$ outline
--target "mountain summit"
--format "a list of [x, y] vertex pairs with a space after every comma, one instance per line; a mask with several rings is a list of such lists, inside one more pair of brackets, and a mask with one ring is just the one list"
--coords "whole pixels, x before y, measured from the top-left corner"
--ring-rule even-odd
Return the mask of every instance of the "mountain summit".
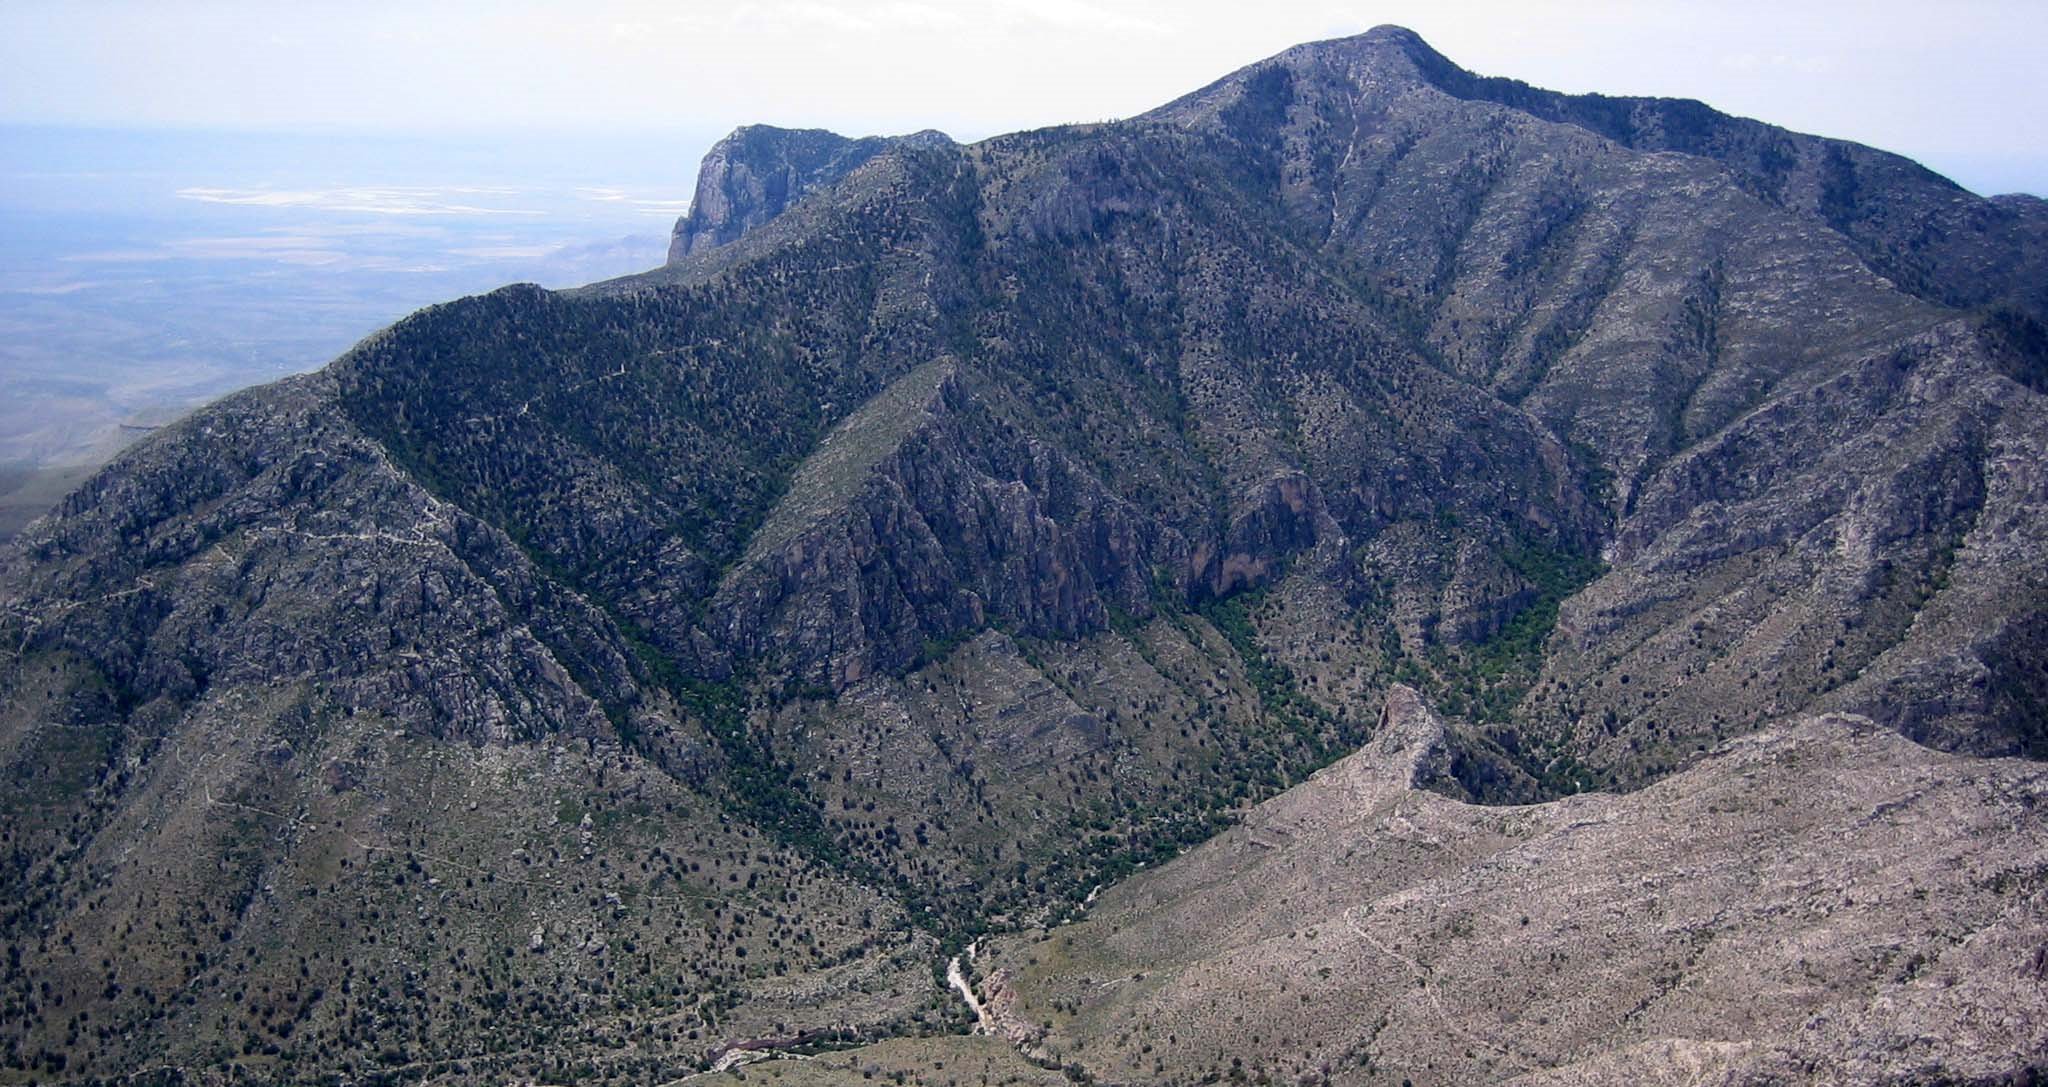
[[691, 254], [735, 240], [740, 234], [777, 216], [812, 189], [828, 186], [892, 145], [935, 146], [952, 142], [943, 134], [931, 129], [903, 137], [852, 139], [818, 129], [793, 130], [764, 125], [743, 126], [714, 146], [700, 165], [696, 190], [689, 212], [676, 222], [668, 262], [675, 265]]
[[[1256, 1072], [1339, 1082], [1606, 1082], [1632, 1069], [1893, 1082], [2026, 1076], [2043, 1037], [2037, 766], [2048, 750], [2048, 204], [1978, 198], [1902, 158], [1666, 100], [1566, 96], [1464, 72], [1397, 27], [1294, 48], [1131, 120], [956, 142], [744, 128], [714, 147], [664, 268], [568, 292], [519, 285], [421, 310], [313, 374], [234, 395], [137, 444], [0, 555], [0, 752], [5, 754], [0, 1063], [26, 1081], [663, 1081], [779, 1050], [864, 1048], [803, 1075], [1056, 1076], [1182, 1083]], [[1471, 887], [1534, 886], [1551, 864], [1565, 879], [1523, 925], [1458, 912]], [[1374, 883], [1356, 896], [1289, 869], [1356, 856]], [[1576, 1001], [1610, 945], [1630, 1006]], [[1670, 907], [1711, 863], [1720, 914]], [[1102, 899], [1122, 928], [1086, 927], [1085, 901], [1143, 867], [1149, 874]], [[1756, 886], [1723, 877], [1761, 849], [1777, 860]], [[1330, 1005], [1373, 992], [1379, 1026]], [[938, 1038], [987, 1014], [1002, 1038]], [[987, 936], [1005, 982], [963, 952]], [[1288, 978], [1280, 996], [1242, 993], [1251, 976]], [[1887, 842], [1918, 854], [1886, 880]]]

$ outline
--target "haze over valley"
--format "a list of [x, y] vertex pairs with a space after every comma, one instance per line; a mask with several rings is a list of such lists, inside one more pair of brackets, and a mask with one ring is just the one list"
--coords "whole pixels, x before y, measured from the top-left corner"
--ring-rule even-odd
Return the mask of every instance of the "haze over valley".
[[660, 264], [672, 220], [686, 207], [696, 148], [714, 136], [672, 132], [590, 135], [509, 132], [444, 136], [119, 130], [0, 126], [0, 537], [11, 533], [129, 440], [224, 392], [318, 367], [367, 334], [427, 304], [523, 280], [563, 288]]

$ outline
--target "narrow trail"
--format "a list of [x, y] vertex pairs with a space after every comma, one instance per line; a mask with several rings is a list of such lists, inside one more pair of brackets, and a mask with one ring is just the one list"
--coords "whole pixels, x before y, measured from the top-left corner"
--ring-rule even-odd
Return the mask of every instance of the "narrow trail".
[[[389, 854], [487, 877], [498, 883], [561, 894], [575, 893], [567, 880], [542, 880], [513, 875], [413, 848], [387, 845], [367, 841], [345, 830], [341, 835], [366, 854]], [[601, 889], [624, 898], [630, 895], [650, 903], [713, 902], [747, 901], [759, 905], [758, 896], [699, 894], [687, 892], [657, 892], [622, 884]], [[292, 831], [314, 826], [314, 822], [298, 816], [214, 797], [208, 784], [202, 783], [203, 800], [208, 807], [243, 811], [281, 821]]]
[[156, 590], [156, 585], [147, 574], [134, 577], [135, 584], [129, 588], [112, 592], [88, 599], [61, 601], [44, 611], [38, 612], [18, 603], [10, 602], [5, 607], [6, 614], [24, 624], [20, 642], [11, 652], [12, 658], [19, 659], [25, 656], [37, 632], [45, 625], [72, 611]]
[[1415, 959], [1391, 948], [1369, 932], [1362, 923], [1361, 914], [1364, 907], [1354, 907], [1344, 912], [1345, 921], [1353, 933], [1383, 955], [1401, 962], [1421, 982], [1424, 994], [1441, 1026], [1447, 1031], [1477, 1046], [1497, 1054], [1501, 1059], [1524, 1072], [1538, 1072], [1542, 1068], [1517, 1056], [1496, 1042], [1473, 1033], [1455, 1020], [1443, 1004], [1436, 990], [1432, 971]]
[[[506, 418], [519, 418], [529, 416], [532, 405], [545, 397], [573, 395], [589, 388], [628, 376], [628, 367], [622, 363], [615, 370], [558, 388], [549, 390], [526, 399], [513, 411], [463, 417], [460, 424], [474, 427], [496, 422]], [[666, 352], [655, 352], [656, 357]]]
[[6, 652], [17, 661], [26, 656], [39, 631], [76, 610], [81, 610], [159, 589], [154, 577], [166, 574], [175, 577], [187, 570], [237, 565], [248, 554], [248, 545], [265, 538], [290, 537], [316, 542], [384, 543], [410, 547], [447, 547], [444, 537], [450, 527], [439, 502], [428, 505], [420, 522], [411, 527], [409, 534], [387, 531], [319, 533], [291, 524], [247, 525], [240, 530], [244, 545], [242, 555], [230, 550], [225, 542], [217, 542], [204, 552], [152, 572], [135, 576], [130, 587], [90, 598], [59, 601], [37, 610], [14, 600], [0, 606], [0, 613], [22, 623], [20, 642]]

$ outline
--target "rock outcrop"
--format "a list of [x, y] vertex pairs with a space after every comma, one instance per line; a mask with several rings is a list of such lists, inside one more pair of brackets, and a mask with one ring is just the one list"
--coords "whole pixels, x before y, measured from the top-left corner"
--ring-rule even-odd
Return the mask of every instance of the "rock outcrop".
[[928, 130], [901, 137], [847, 138], [822, 129], [786, 129], [765, 125], [743, 126], [717, 143], [702, 161], [690, 210], [675, 224], [669, 254], [669, 264], [679, 263], [690, 255], [732, 242], [746, 232], [774, 218], [813, 189], [826, 188], [892, 145], [937, 146], [952, 142], [942, 133]]

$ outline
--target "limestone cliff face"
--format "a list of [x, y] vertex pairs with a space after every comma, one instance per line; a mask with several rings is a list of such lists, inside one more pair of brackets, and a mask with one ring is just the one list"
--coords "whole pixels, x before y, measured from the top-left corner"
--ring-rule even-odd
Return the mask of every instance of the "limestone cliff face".
[[702, 161], [690, 210], [675, 224], [668, 263], [679, 263], [686, 257], [727, 243], [775, 217], [812, 190], [830, 185], [892, 145], [942, 145], [950, 142], [944, 134], [929, 130], [901, 137], [848, 138], [820, 129], [791, 130], [764, 125], [743, 126], [717, 143]]
[[902, 671], [927, 655], [929, 646], [993, 624], [1033, 637], [1071, 637], [1105, 627], [1110, 608], [1146, 615], [1153, 570], [1185, 568], [1187, 544], [1049, 444], [1031, 440], [981, 405], [950, 363], [940, 362], [908, 374], [824, 439], [711, 602], [715, 636], [742, 657], [760, 655], [803, 681], [841, 689], [871, 675]]

